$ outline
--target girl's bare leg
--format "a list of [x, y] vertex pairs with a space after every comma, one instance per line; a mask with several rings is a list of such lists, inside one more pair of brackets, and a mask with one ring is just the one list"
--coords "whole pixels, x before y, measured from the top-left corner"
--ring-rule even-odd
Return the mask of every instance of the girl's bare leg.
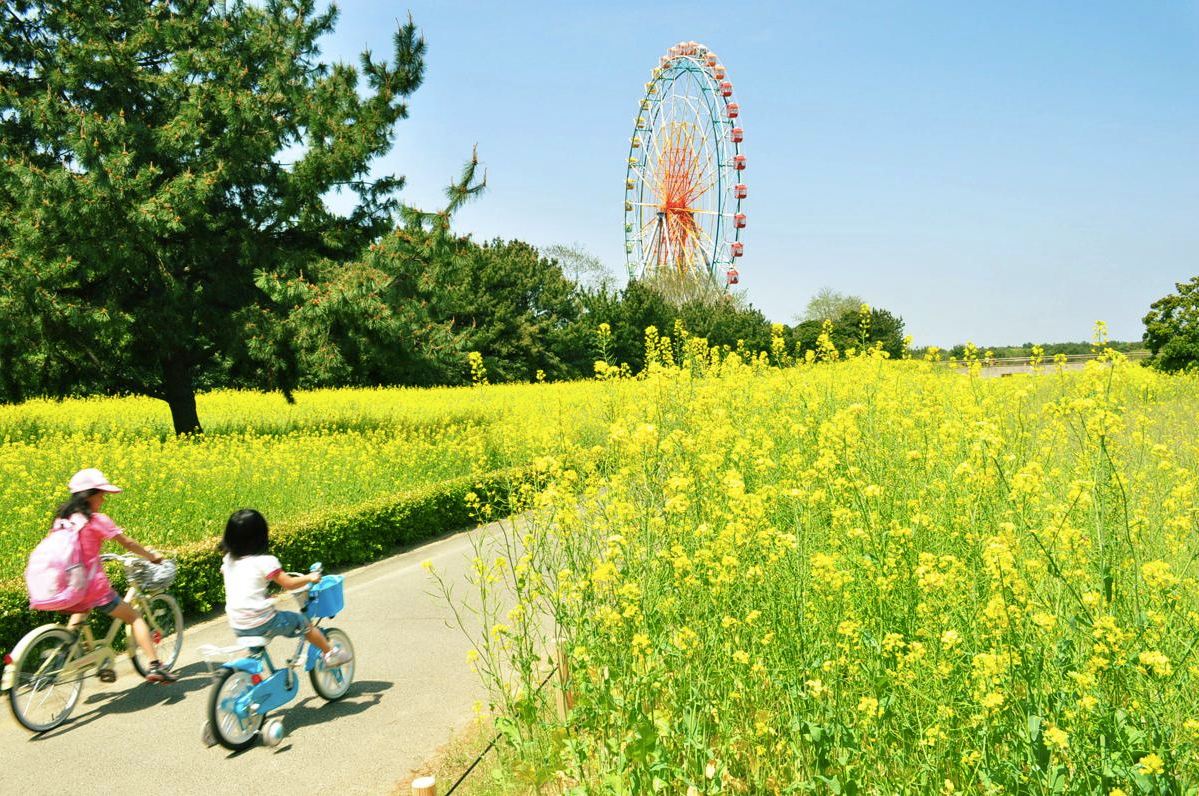
[[308, 630], [305, 634], [306, 639], [312, 644], [316, 646], [323, 652], [329, 652], [332, 648], [327, 639], [320, 629], [315, 626], [310, 626]]
[[111, 611], [109, 615], [114, 618], [125, 622], [129, 625], [136, 642], [146, 656], [148, 661], [158, 661], [158, 654], [152, 642], [148, 626], [133, 607], [122, 600], [115, 609]]

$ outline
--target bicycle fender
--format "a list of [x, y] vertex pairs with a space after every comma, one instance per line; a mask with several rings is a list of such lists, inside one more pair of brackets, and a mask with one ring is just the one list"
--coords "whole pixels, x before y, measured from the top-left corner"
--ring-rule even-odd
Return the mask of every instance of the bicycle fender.
[[260, 658], [252, 657], [246, 657], [226, 662], [220, 665], [224, 668], [243, 671], [248, 673], [261, 675], [264, 670], [263, 662]]
[[[60, 624], [50, 623], [38, 627], [24, 635], [9, 653], [14, 662], [19, 661], [24, 653], [30, 641], [46, 629], [59, 628], [66, 629]], [[11, 689], [13, 679], [15, 675], [15, 665], [6, 665], [0, 678], [0, 691], [7, 691]]]

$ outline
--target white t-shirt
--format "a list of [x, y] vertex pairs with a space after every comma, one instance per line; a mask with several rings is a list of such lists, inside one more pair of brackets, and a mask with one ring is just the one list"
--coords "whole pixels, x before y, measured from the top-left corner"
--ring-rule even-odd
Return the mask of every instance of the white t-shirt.
[[266, 596], [267, 587], [272, 577], [282, 571], [279, 559], [270, 555], [258, 555], [235, 558], [230, 554], [225, 554], [221, 568], [226, 590], [226, 610], [230, 626], [234, 629], [243, 630], [257, 627], [273, 618], [276, 612], [273, 602]]

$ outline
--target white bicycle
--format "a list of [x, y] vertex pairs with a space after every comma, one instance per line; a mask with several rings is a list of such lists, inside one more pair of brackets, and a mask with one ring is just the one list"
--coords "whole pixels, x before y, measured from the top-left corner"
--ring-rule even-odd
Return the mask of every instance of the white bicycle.
[[[117, 655], [113, 645], [125, 622], [114, 618], [104, 638], [97, 640], [86, 621], [76, 631], [61, 624], [43, 625], [27, 633], [4, 659], [4, 669], [0, 689], [8, 692], [10, 706], [16, 719], [31, 732], [39, 733], [53, 729], [67, 720], [77, 703], [85, 678], [95, 676], [103, 682], [113, 682], [117, 678], [114, 666]], [[175, 564], [168, 561], [155, 565], [136, 555], [101, 554], [101, 561], [121, 561], [130, 585], [123, 599], [138, 611], [147, 624], [161, 665], [169, 669], [177, 660], [183, 645], [183, 619], [181, 610], [173, 597], [165, 592], [174, 580]], [[136, 643], [128, 643], [129, 652], [134, 668], [144, 677], [150, 670], [151, 662]]]

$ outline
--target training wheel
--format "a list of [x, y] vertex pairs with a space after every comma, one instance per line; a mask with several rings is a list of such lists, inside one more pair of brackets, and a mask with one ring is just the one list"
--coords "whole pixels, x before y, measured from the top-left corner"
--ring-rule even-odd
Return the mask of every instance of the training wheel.
[[263, 744], [269, 747], [276, 747], [282, 740], [285, 732], [282, 719], [272, 719], [266, 723], [261, 732]]
[[214, 733], [211, 723], [207, 721], [205, 721], [202, 728], [201, 737], [202, 743], [207, 747], [212, 747], [217, 745], [218, 741]]

